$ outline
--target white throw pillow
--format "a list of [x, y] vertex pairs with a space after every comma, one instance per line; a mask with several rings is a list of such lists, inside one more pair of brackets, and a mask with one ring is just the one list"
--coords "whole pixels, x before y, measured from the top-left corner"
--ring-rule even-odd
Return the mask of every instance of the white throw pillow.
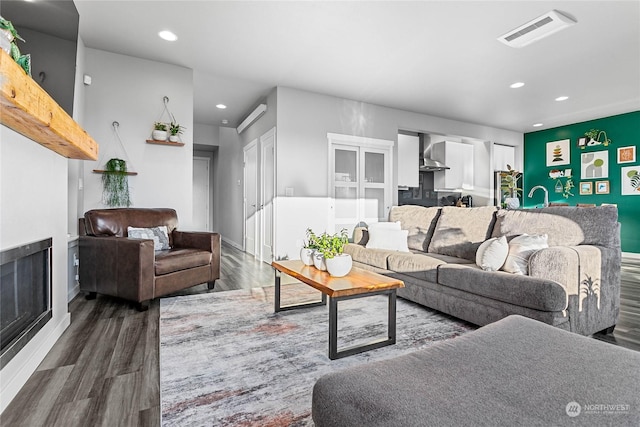
[[528, 260], [531, 255], [538, 250], [549, 247], [547, 234], [537, 235], [531, 235], [523, 234], [512, 239], [509, 243], [509, 253], [502, 268], [504, 271], [516, 274], [527, 275], [528, 273]]
[[366, 245], [366, 248], [382, 249], [399, 251], [404, 252], [409, 252], [408, 245], [408, 230], [374, 227], [373, 229], [369, 229], [369, 239]]
[[127, 234], [129, 238], [146, 239], [150, 239], [154, 241], [154, 250], [165, 250], [170, 249], [169, 242], [168, 231], [167, 227], [163, 225], [151, 228], [143, 228], [127, 227]]
[[395, 221], [397, 222], [381, 222], [373, 223], [367, 226], [368, 231], [382, 229], [401, 230], [401, 225], [400, 221]]
[[485, 271], [497, 271], [502, 267], [509, 253], [509, 245], [505, 236], [488, 239], [480, 245], [476, 253], [476, 264]]

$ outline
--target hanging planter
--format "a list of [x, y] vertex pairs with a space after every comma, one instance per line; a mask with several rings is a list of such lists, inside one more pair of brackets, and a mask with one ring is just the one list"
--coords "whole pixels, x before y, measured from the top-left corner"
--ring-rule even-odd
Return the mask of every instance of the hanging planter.
[[[154, 130], [152, 131], [151, 138], [146, 140], [147, 143], [152, 144], [175, 146], [184, 146], [185, 144], [180, 141], [180, 134], [184, 132], [185, 127], [178, 124], [174, 116], [168, 108], [169, 98], [164, 95], [163, 100], [164, 108], [159, 118], [154, 124]], [[164, 117], [168, 117], [168, 121]]]
[[110, 207], [127, 207], [131, 206], [130, 193], [129, 194], [128, 178], [126, 162], [122, 159], [112, 158], [105, 165], [105, 169], [102, 176], [103, 192], [103, 200], [104, 204]]
[[137, 172], [129, 171], [127, 164], [128, 157], [118, 131], [119, 123], [115, 120], [112, 124], [114, 135], [120, 150], [115, 152], [111, 152], [110, 155], [115, 155], [124, 157], [124, 159], [117, 157], [113, 157], [104, 164], [104, 169], [94, 169], [92, 172], [102, 174], [102, 184], [103, 188], [102, 201], [104, 205], [111, 207], [128, 207], [132, 205], [129, 189], [128, 180], [128, 176], [137, 175]]

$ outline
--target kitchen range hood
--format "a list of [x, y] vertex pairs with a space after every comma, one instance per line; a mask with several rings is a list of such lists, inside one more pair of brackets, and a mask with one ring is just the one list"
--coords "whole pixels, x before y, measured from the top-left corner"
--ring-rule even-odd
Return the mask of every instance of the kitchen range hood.
[[419, 170], [422, 172], [427, 172], [442, 171], [450, 168], [441, 162], [433, 159], [431, 151], [432, 151], [432, 144], [430, 135], [419, 134], [420, 158], [420, 163]]

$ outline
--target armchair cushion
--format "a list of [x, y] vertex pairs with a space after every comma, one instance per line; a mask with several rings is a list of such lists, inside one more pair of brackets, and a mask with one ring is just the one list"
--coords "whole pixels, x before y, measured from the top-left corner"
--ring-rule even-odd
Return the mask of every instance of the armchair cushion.
[[159, 251], [156, 252], [155, 261], [155, 275], [157, 276], [166, 274], [195, 267], [207, 265], [211, 262], [213, 253], [196, 249], [179, 249], [174, 249]]

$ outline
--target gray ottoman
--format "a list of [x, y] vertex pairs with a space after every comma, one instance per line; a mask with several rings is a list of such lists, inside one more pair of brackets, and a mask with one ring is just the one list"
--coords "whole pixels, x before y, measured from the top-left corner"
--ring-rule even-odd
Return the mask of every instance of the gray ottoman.
[[323, 376], [314, 386], [312, 409], [313, 420], [317, 427], [332, 426], [440, 426], [521, 425], [532, 426], [585, 425], [606, 426], [640, 425], [640, 353], [572, 333], [520, 316], [511, 316], [457, 338], [434, 345], [430, 348], [388, 360], [366, 364]]

